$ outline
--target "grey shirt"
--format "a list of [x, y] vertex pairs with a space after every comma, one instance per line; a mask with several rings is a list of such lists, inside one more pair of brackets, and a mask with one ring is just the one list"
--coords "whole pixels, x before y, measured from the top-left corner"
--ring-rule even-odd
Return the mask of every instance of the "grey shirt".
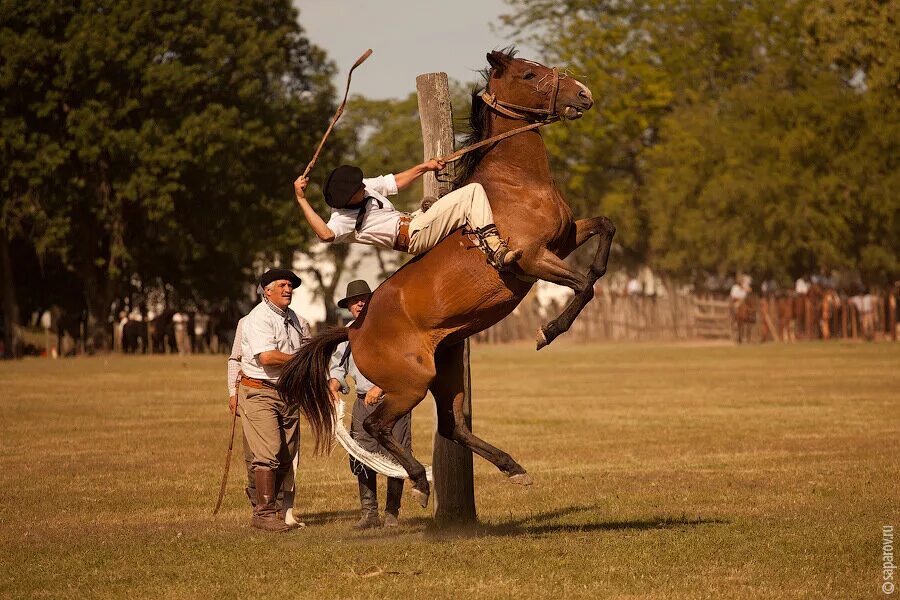
[[349, 342], [342, 342], [337, 347], [332, 356], [330, 364], [330, 377], [339, 381], [341, 385], [341, 393], [348, 393], [349, 389], [346, 383], [346, 379], [348, 375], [353, 377], [356, 383], [357, 393], [365, 393], [375, 387], [373, 383], [366, 378], [358, 369], [352, 357], [352, 353], [348, 351]]

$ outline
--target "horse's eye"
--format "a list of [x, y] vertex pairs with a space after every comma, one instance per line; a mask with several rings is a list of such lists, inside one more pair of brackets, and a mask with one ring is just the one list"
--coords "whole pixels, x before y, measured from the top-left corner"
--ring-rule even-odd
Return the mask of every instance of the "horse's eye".
[[528, 80], [532, 79], [536, 76], [534, 72], [532, 71], [528, 71], [523, 75], [523, 79]]

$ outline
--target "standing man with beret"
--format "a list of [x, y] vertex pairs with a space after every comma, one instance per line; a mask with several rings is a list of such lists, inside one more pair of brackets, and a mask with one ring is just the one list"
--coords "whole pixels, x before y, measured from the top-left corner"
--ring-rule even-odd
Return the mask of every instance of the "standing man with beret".
[[490, 264], [499, 270], [504, 270], [519, 259], [523, 252], [519, 249], [511, 250], [499, 234], [486, 193], [481, 184], [473, 183], [455, 190], [437, 200], [427, 209], [408, 214], [397, 211], [386, 196], [396, 194], [426, 172], [441, 170], [446, 163], [437, 159], [432, 159], [400, 173], [365, 179], [360, 168], [344, 164], [330, 172], [323, 185], [326, 202], [333, 210], [327, 223], [316, 213], [305, 197], [308, 178], [300, 177], [294, 183], [296, 198], [305, 217], [320, 240], [324, 242], [350, 243], [355, 242], [416, 254], [427, 252], [454, 230], [465, 226], [475, 235]]
[[[365, 378], [355, 365], [347, 342], [343, 342], [336, 348], [331, 361], [329, 388], [336, 399], [338, 392], [347, 393], [346, 379], [349, 374], [355, 379], [357, 398], [353, 405], [351, 435], [367, 452], [391, 454], [363, 429], [363, 422], [375, 409], [382, 398], [382, 390]], [[362, 516], [353, 528], [361, 530], [380, 526], [377, 497], [376, 473], [350, 455], [350, 468], [358, 480]], [[348, 284], [345, 298], [338, 302], [339, 307], [349, 309], [354, 319], [358, 318], [371, 295], [371, 290], [364, 280], [356, 280]], [[383, 527], [397, 527], [404, 480], [390, 477], [387, 484], [387, 495]], [[407, 414], [394, 424], [393, 435], [404, 448], [411, 450], [411, 414]]]
[[289, 308], [293, 291], [302, 281], [291, 271], [283, 269], [272, 269], [263, 274], [259, 283], [263, 291], [263, 300], [242, 319], [241, 364], [242, 374], [238, 388], [238, 401], [242, 414], [242, 426], [250, 450], [256, 490], [256, 504], [253, 509], [252, 526], [267, 531], [280, 532], [288, 529], [281, 508], [277, 506], [277, 492], [290, 471], [292, 459], [298, 449], [299, 433], [299, 407], [287, 405], [274, 388], [283, 367], [311, 334], [309, 324]]
[[[233, 415], [238, 409], [237, 396], [238, 378], [241, 373], [241, 356], [243, 337], [243, 327], [244, 317], [238, 321], [231, 353], [227, 362], [227, 386], [229, 394], [229, 410]], [[295, 490], [295, 470], [299, 464], [298, 447], [294, 454], [289, 472], [282, 483], [282, 487], [276, 490], [277, 500], [280, 506], [279, 513], [283, 513], [285, 523], [293, 527], [304, 527], [304, 523], [297, 521], [293, 514]], [[246, 436], [246, 427], [242, 425], [243, 452], [247, 477], [247, 485], [245, 491], [252, 508], [256, 506], [257, 495], [252, 453]]]

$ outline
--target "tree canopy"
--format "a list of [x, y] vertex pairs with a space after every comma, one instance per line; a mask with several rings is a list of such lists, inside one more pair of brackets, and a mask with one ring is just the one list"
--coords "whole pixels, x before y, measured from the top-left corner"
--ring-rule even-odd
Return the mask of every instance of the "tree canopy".
[[76, 276], [83, 285], [83, 301], [97, 322], [104, 325], [111, 301], [136, 277], [145, 282], [164, 281], [183, 298], [198, 299], [236, 295], [254, 258], [290, 255], [310, 234], [298, 224], [290, 185], [301, 163], [328, 123], [322, 116], [333, 112], [332, 64], [304, 35], [291, 2], [202, 0], [176, 5], [156, 0], [138, 0], [126, 4], [91, 1], [68, 3], [25, 2], [4, 3], [0, 9], [0, 45], [4, 58], [0, 70], [0, 130], [2, 134], [2, 242], [38, 257], [44, 266]]
[[586, 1], [511, 0], [505, 26], [542, 48], [545, 60], [567, 66], [592, 89], [597, 105], [580, 123], [547, 129], [546, 138], [562, 184], [579, 215], [606, 214], [618, 224], [617, 238], [626, 264], [649, 263], [659, 271], [684, 278], [741, 271], [783, 280], [818, 271], [855, 270], [871, 283], [884, 283], [900, 275], [900, 196], [896, 195], [898, 145], [898, 34], [894, 1], [812, 0]]

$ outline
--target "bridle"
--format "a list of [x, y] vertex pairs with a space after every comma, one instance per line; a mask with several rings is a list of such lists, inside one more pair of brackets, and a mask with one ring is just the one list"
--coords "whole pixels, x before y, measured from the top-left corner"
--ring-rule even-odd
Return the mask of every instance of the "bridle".
[[[552, 91], [547, 108], [536, 108], [518, 105], [513, 103], [500, 100], [488, 89], [481, 93], [480, 97], [488, 106], [497, 112], [513, 119], [531, 121], [546, 121], [557, 117], [556, 112], [556, 103], [560, 85], [560, 78], [566, 78], [566, 74], [560, 75], [558, 67], [552, 67]], [[539, 63], [530, 63], [537, 65]]]
[[[479, 96], [490, 108], [499, 113], [517, 120], [529, 121], [529, 124], [494, 136], [471, 145], [439, 158], [439, 160], [446, 162], [454, 162], [466, 154], [482, 147], [493, 144], [523, 132], [532, 130], [559, 121], [560, 117], [556, 113], [556, 105], [560, 84], [560, 79], [565, 78], [566, 74], [560, 75], [558, 67], [552, 67], [553, 87], [547, 108], [537, 108], [522, 106], [497, 99], [495, 95], [487, 89]], [[543, 67], [545, 66], [530, 61], [524, 61], [532, 64]]]

